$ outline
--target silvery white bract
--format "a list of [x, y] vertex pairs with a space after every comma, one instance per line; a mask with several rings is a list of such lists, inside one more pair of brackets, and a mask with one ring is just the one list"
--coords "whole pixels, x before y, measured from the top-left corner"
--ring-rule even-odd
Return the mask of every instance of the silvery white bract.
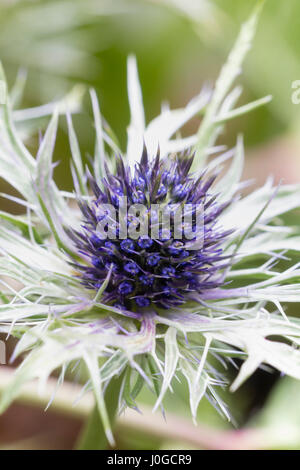
[[[107, 169], [114, 173], [117, 153], [131, 169], [139, 160], [145, 143], [150, 160], [155, 157], [158, 145], [162, 157], [194, 147], [195, 155], [191, 173], [212, 172], [231, 159], [229, 168], [213, 187], [213, 193], [219, 193], [219, 202], [232, 201], [218, 216], [218, 222], [224, 231], [233, 231], [222, 241], [222, 251], [232, 261], [223, 271], [223, 282], [194, 299], [167, 309], [156, 308], [146, 315], [134, 315], [103, 300], [110, 280], [108, 275], [96, 291], [87, 289], [70, 260], [77, 264], [81, 258], [67, 230], [81, 230], [81, 214], [76, 203], [78, 199], [89, 204], [92, 200], [86, 171], [83, 165], [71, 118], [80, 106], [82, 89], [76, 88], [61, 102], [32, 110], [15, 110], [20, 89], [14, 88], [1, 107], [0, 134], [0, 176], [20, 193], [21, 198], [12, 198], [25, 208], [23, 217], [1, 212], [0, 243], [0, 270], [1, 280], [0, 331], [19, 337], [13, 358], [25, 353], [25, 358], [15, 373], [14, 379], [1, 398], [0, 407], [3, 412], [19, 393], [22, 385], [27, 381], [37, 377], [42, 388], [53, 370], [61, 370], [57, 384], [62, 384], [66, 373], [85, 364], [88, 375], [82, 393], [92, 388], [109, 442], [114, 443], [104, 399], [104, 389], [113, 377], [121, 376], [123, 381], [119, 395], [119, 406], [136, 407], [136, 399], [143, 385], [147, 384], [156, 396], [154, 408], [160, 407], [174, 377], [185, 376], [189, 390], [191, 411], [195, 420], [199, 402], [204, 395], [229, 419], [230, 414], [217, 393], [218, 387], [226, 386], [224, 375], [226, 363], [237, 357], [245, 360], [231, 388], [234, 392], [262, 363], [271, 366], [290, 376], [300, 379], [300, 322], [295, 318], [287, 318], [282, 304], [300, 301], [300, 265], [295, 265], [283, 272], [277, 265], [287, 252], [300, 252], [300, 236], [298, 228], [285, 226], [279, 216], [300, 206], [300, 186], [282, 186], [274, 189], [271, 181], [242, 199], [234, 196], [244, 187], [240, 182], [243, 164], [243, 142], [239, 137], [235, 148], [222, 154], [223, 148], [213, 146], [225, 123], [269, 101], [270, 97], [233, 109], [241, 89], [231, 87], [240, 70], [254, 33], [258, 14], [257, 10], [245, 24], [213, 91], [204, 90], [183, 109], [171, 110], [165, 107], [157, 118], [146, 126], [135, 58], [128, 59], [128, 89], [131, 117], [128, 133], [127, 151], [124, 155], [102, 125], [99, 107], [95, 93], [91, 91], [96, 133], [96, 148], [93, 172], [96, 181], [100, 182]], [[66, 112], [72, 156], [71, 169], [74, 181], [74, 194], [59, 190], [53, 179], [53, 152], [59, 115]], [[33, 157], [23, 143], [28, 133], [26, 118], [38, 118], [55, 110], [40, 145], [37, 157]], [[200, 112], [203, 117], [198, 133], [188, 137], [174, 137], [185, 123]], [[0, 80], [6, 81], [2, 70]], [[18, 133], [14, 125], [18, 120]]]

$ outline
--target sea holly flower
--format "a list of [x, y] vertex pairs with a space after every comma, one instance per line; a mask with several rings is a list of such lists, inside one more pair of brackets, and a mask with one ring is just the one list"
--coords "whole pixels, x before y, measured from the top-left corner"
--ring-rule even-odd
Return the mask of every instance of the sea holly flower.
[[[300, 206], [300, 186], [283, 186], [274, 189], [271, 179], [261, 188], [241, 197], [244, 184], [240, 182], [243, 164], [243, 143], [240, 136], [233, 151], [214, 146], [216, 139], [226, 122], [269, 101], [268, 97], [233, 110], [239, 90], [230, 88], [238, 74], [254, 33], [258, 14], [256, 10], [245, 24], [213, 91], [205, 89], [183, 109], [173, 111], [164, 108], [159, 116], [146, 126], [135, 58], [130, 57], [128, 63], [128, 90], [131, 115], [126, 153], [122, 152], [104, 129], [95, 92], [91, 91], [96, 133], [96, 149], [93, 167], [85, 171], [70, 113], [79, 106], [77, 93], [57, 104], [35, 159], [24, 144], [14, 124], [14, 109], [8, 95], [1, 108], [0, 131], [0, 176], [15, 188], [21, 196], [12, 198], [26, 209], [22, 217], [0, 211], [0, 274], [1, 278], [0, 331], [15, 336], [18, 340], [12, 359], [21, 356], [23, 360], [15, 372], [13, 381], [1, 397], [0, 410], [5, 410], [19, 393], [23, 383], [36, 377], [44, 387], [51, 372], [59, 370], [58, 384], [85, 365], [88, 374], [82, 391], [93, 390], [108, 440], [113, 445], [113, 437], [105, 401], [105, 388], [118, 377], [117, 402], [121, 406], [137, 407], [138, 393], [144, 385], [152, 390], [155, 398], [154, 409], [161, 407], [174, 378], [185, 377], [189, 390], [192, 415], [195, 421], [200, 400], [205, 396], [230, 420], [230, 413], [216, 390], [227, 385], [224, 365], [236, 357], [245, 359], [232, 386], [233, 391], [264, 363], [300, 380], [300, 324], [298, 318], [286, 317], [285, 304], [300, 301], [299, 265], [291, 262], [288, 269], [282, 270], [280, 260], [300, 251], [300, 229], [284, 225], [281, 215]], [[67, 112], [70, 145], [72, 153], [71, 169], [74, 181], [74, 192], [61, 191], [54, 182], [52, 158], [59, 115]], [[170, 206], [182, 207], [188, 204], [192, 217], [186, 226], [195, 233], [194, 239], [175, 237], [176, 224], [160, 226], [151, 205], [156, 203], [165, 210]], [[178, 134], [179, 129], [201, 110], [204, 115], [196, 135], [182, 138]], [[124, 219], [115, 217], [115, 213], [125, 209], [128, 215], [125, 222], [126, 235], [121, 237]], [[147, 220], [147, 231], [136, 238], [127, 234], [136, 233]], [[141, 215], [129, 210], [135, 204], [141, 206]], [[230, 160], [229, 170], [220, 173], [223, 163]], [[199, 202], [202, 224], [196, 225]], [[111, 236], [104, 238], [100, 228], [104, 226]], [[151, 229], [159, 227], [153, 238]], [[6, 80], [2, 71], [0, 79]]]
[[[118, 161], [115, 175], [107, 171], [107, 176], [102, 181], [102, 191], [95, 180], [91, 181], [94, 192], [93, 202], [80, 202], [83, 222], [83, 231], [69, 231], [70, 238], [74, 241], [78, 253], [82, 254], [87, 263], [80, 261], [73, 263], [83, 284], [88, 288], [97, 291], [106, 280], [106, 287], [101, 300], [108, 305], [116, 305], [123, 310], [136, 311], [141, 317], [145, 314], [141, 308], [146, 307], [169, 309], [193, 299], [194, 294], [205, 295], [209, 289], [215, 289], [223, 284], [224, 276], [219, 272], [229, 265], [228, 256], [223, 255], [222, 246], [231, 232], [218, 228], [218, 217], [230, 203], [217, 204], [215, 195], [209, 193], [216, 176], [206, 178], [202, 175], [194, 179], [188, 174], [194, 158], [177, 157], [171, 164], [168, 156], [161, 160], [159, 154], [150, 162], [146, 147], [139, 162], [131, 172], [129, 167], [124, 165], [122, 160]], [[142, 193], [144, 205], [135, 206], [135, 196], [141, 186], [145, 189]], [[139, 211], [139, 216], [130, 213], [134, 207]], [[187, 216], [189, 216], [191, 230], [187, 231]], [[167, 191], [164, 181], [169, 180]], [[153, 211], [153, 207], [161, 210]]]

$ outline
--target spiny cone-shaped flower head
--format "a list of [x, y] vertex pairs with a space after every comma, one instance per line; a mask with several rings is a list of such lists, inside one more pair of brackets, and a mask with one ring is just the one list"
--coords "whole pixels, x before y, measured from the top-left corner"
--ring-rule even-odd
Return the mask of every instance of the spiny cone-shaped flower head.
[[[150, 162], [145, 148], [140, 163], [136, 165], [132, 175], [129, 168], [118, 158], [116, 175], [112, 175], [107, 169], [107, 177], [102, 180], [102, 190], [94, 180], [91, 181], [95, 197], [91, 204], [82, 201], [80, 205], [84, 220], [82, 232], [73, 232], [72, 236], [80, 253], [88, 264], [75, 264], [86, 287], [97, 290], [108, 280], [103, 299], [106, 303], [132, 311], [151, 306], [169, 308], [183, 303], [189, 299], [193, 299], [209, 289], [218, 287], [222, 282], [222, 269], [227, 265], [222, 250], [222, 243], [229, 232], [222, 231], [218, 225], [218, 216], [228, 204], [217, 204], [217, 196], [210, 192], [216, 175], [207, 177], [203, 174], [196, 179], [188, 174], [192, 163], [192, 158], [184, 157], [160, 159], [159, 155]], [[191, 216], [190, 232], [182, 230], [180, 240], [176, 238], [176, 210], [186, 206]], [[125, 226], [128, 230], [126, 237], [121, 237], [121, 223], [125, 223], [121, 215], [116, 219], [115, 214], [122, 209], [127, 216]], [[153, 207], [170, 214], [168, 229], [162, 225], [160, 212], [154, 212]], [[106, 239], [99, 232], [99, 224], [105, 222], [108, 231]], [[130, 207], [138, 207], [139, 211], [138, 217], [132, 213]], [[147, 227], [142, 236], [138, 236], [142, 225]], [[201, 222], [196, 218], [201, 208]], [[130, 229], [135, 236], [128, 236]]]

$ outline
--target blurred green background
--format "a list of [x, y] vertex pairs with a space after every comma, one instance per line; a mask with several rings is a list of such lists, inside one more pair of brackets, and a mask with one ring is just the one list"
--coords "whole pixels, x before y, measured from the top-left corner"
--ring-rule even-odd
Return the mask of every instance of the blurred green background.
[[[117, 135], [123, 148], [126, 140], [126, 127], [129, 121], [126, 87], [126, 58], [131, 52], [137, 56], [147, 118], [151, 119], [158, 113], [162, 102], [167, 99], [173, 107], [183, 106], [198, 92], [205, 83], [213, 83], [237, 35], [241, 22], [247, 18], [256, 1], [212, 0], [54, 0], [48, 1], [30, 0], [17, 1], [1, 0], [0, 5], [0, 56], [5, 67], [9, 83], [13, 84], [20, 68], [26, 69], [28, 75], [22, 107], [36, 106], [61, 97], [75, 84], [82, 83], [97, 90], [103, 115]], [[253, 48], [248, 57], [240, 81], [244, 89], [239, 105], [268, 94], [273, 94], [273, 101], [267, 106], [230, 124], [222, 141], [230, 145], [234, 144], [237, 132], [244, 132], [246, 148], [251, 149], [265, 145], [267, 150], [272, 150], [272, 140], [280, 138], [286, 156], [284, 165], [276, 160], [273, 170], [288, 180], [296, 178], [295, 172], [285, 168], [288, 162], [300, 172], [300, 166], [295, 154], [300, 112], [300, 106], [291, 103], [292, 82], [300, 77], [300, 64], [298, 58], [298, 44], [300, 40], [300, 32], [297, 20], [300, 8], [298, 0], [271, 0], [266, 3]], [[88, 153], [93, 151], [93, 130], [90, 117], [91, 108], [86, 97], [83, 114], [74, 118], [83, 151]], [[57, 173], [64, 182], [70, 179], [68, 170], [63, 167], [68, 153], [67, 139], [61, 134], [58, 141], [56, 156], [63, 163]], [[249, 163], [251, 177], [255, 169]], [[284, 139], [288, 134], [291, 138], [289, 143]]]
[[[239, 31], [240, 25], [249, 14], [256, 1], [216, 0], [29, 0], [0, 0], [0, 54], [11, 88], [19, 73], [19, 80], [28, 72], [21, 109], [60, 99], [77, 83], [95, 88], [99, 97], [102, 114], [116, 134], [123, 150], [126, 142], [126, 128], [129, 122], [126, 83], [126, 61], [128, 54], [133, 53], [137, 56], [147, 121], [158, 114], [162, 102], [167, 100], [172, 108], [184, 106], [207, 83], [213, 84]], [[269, 105], [231, 123], [219, 142], [234, 145], [237, 133], [244, 133], [247, 159], [244, 177], [256, 178], [256, 184], [263, 183], [268, 174], [273, 174], [276, 181], [300, 183], [300, 106], [292, 103], [292, 82], [300, 78], [300, 30], [299, 26], [300, 0], [268, 0], [265, 5], [254, 44], [245, 64], [240, 80], [244, 90], [238, 104], [242, 104], [269, 94], [273, 94], [273, 101]], [[238, 427], [253, 427], [261, 436], [261, 447], [300, 448], [300, 409], [296, 407], [292, 414], [286, 396], [291, 397], [295, 403], [299, 402], [300, 386], [293, 381], [285, 378], [278, 381], [278, 374], [259, 371], [234, 395], [226, 394], [225, 399], [231, 403]], [[146, 433], [124, 432], [121, 427], [119, 435], [119, 446], [125, 448], [187, 448], [189, 444], [183, 439], [180, 443]], [[93, 153], [94, 133], [89, 100], [86, 92], [82, 113], [73, 117], [83, 154]], [[58, 184], [70, 189], [69, 152], [65, 121], [62, 117], [55, 153], [60, 164], [56, 170]], [[199, 410], [199, 422], [215, 429], [233, 428], [219, 417], [211, 404], [202, 401]], [[179, 383], [169, 400], [172, 411], [189, 420], [188, 402], [182, 387]], [[13, 432], [7, 433], [7, 426], [17, 426], [22, 420], [22, 413], [17, 413], [18, 419], [12, 414], [0, 418], [0, 441], [7, 445], [14, 440]], [[27, 145], [35, 153], [39, 128], [43, 131], [43, 122], [32, 121], [32, 130], [19, 124], [20, 130], [28, 133]], [[39, 428], [29, 431], [17, 439], [33, 439], [33, 446], [39, 447], [38, 437], [49, 423], [44, 417]], [[48, 447], [69, 446], [68, 438], [58, 444], [50, 433]], [[15, 206], [2, 199], [0, 205], [7, 210], [16, 210]], [[199, 122], [195, 121], [186, 128], [186, 132], [195, 131]], [[147, 403], [149, 398], [146, 390], [141, 400]], [[0, 182], [0, 191], [8, 191], [7, 187]], [[28, 411], [23, 411], [24, 420], [28, 420]], [[294, 217], [294, 223], [299, 224], [299, 215]]]

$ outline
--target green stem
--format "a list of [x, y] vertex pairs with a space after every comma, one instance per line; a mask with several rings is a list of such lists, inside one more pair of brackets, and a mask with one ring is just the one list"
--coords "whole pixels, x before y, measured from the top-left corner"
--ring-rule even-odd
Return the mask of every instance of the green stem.
[[[79, 450], [101, 450], [107, 448], [108, 443], [104, 427], [99, 412], [98, 407], [95, 405], [88, 418], [79, 437], [76, 448]], [[118, 409], [119, 393], [123, 378], [123, 373], [120, 376], [111, 380], [106, 390], [105, 396], [106, 407], [110, 424], [113, 426], [117, 413]]]

